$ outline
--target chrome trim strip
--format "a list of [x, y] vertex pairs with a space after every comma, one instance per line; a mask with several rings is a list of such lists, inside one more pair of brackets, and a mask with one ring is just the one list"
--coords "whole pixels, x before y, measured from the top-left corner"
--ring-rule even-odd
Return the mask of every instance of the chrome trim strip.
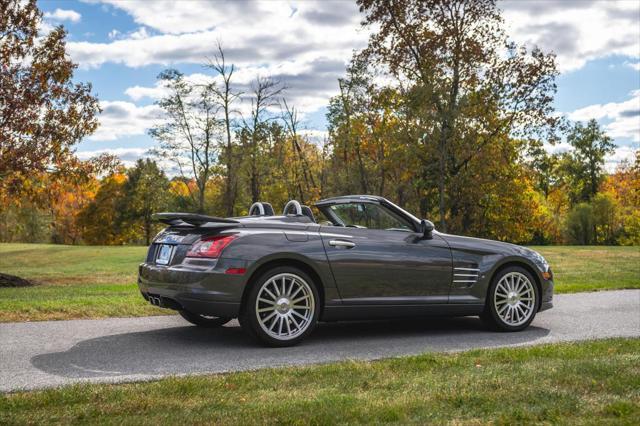
[[478, 281], [476, 280], [453, 280], [454, 283], [475, 283]]
[[478, 271], [481, 269], [477, 268], [473, 268], [459, 267], [454, 267], [455, 270], [468, 271]]
[[454, 273], [454, 276], [463, 277], [473, 277], [477, 278], [478, 276], [478, 274], [462, 274]]

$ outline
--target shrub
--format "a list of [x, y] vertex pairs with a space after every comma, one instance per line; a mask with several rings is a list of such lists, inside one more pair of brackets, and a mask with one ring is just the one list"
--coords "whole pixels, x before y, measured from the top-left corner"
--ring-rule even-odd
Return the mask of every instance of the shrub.
[[573, 244], [587, 245], [594, 244], [595, 240], [594, 214], [593, 207], [588, 203], [583, 202], [578, 204], [571, 210], [567, 216], [565, 227], [568, 241]]

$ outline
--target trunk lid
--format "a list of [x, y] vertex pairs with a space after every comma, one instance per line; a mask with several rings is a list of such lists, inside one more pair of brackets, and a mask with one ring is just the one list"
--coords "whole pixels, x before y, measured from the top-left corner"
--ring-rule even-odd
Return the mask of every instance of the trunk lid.
[[182, 263], [192, 244], [204, 237], [214, 236], [224, 230], [238, 226], [240, 222], [236, 220], [189, 213], [158, 213], [153, 216], [157, 221], [171, 225], [159, 233], [154, 239], [148, 250], [146, 262], [164, 266], [170, 266]]

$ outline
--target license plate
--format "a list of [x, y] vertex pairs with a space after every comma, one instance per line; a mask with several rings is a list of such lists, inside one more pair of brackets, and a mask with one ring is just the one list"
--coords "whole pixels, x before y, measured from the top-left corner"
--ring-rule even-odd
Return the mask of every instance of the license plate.
[[173, 250], [173, 246], [172, 245], [162, 244], [159, 248], [157, 257], [156, 258], [156, 263], [158, 264], [167, 265], [170, 261]]

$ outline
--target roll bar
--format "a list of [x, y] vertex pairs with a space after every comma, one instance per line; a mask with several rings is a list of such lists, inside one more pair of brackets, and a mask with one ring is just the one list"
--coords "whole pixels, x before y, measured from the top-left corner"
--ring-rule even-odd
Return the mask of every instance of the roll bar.
[[283, 215], [288, 215], [289, 210], [293, 207], [295, 208], [295, 212], [292, 214], [298, 215], [298, 216], [303, 214], [301, 204], [296, 200], [290, 200], [285, 206], [283, 210]]
[[274, 212], [273, 208], [270, 203], [262, 202], [254, 202], [250, 207], [249, 212], [249, 216], [273, 216]]

